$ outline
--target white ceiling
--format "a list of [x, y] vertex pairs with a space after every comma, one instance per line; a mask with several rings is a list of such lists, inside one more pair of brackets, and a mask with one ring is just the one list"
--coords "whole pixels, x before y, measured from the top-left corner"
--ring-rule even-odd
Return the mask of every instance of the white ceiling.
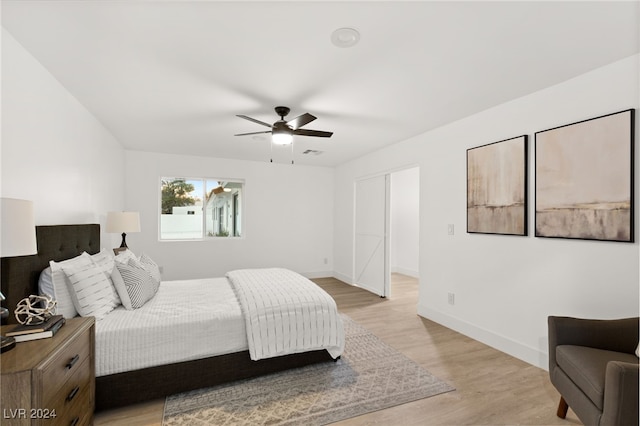
[[[294, 145], [296, 164], [333, 166], [477, 112], [555, 84], [639, 52], [639, 5], [638, 1], [612, 2], [506, 2], [419, 2], [325, 2], [118, 1], [56, 1], [2, 0], [2, 26], [77, 98], [127, 149], [204, 156], [269, 161], [269, 138], [235, 137], [235, 133], [269, 130], [235, 115], [241, 113], [272, 124], [278, 118], [272, 108], [280, 104], [291, 107], [290, 119], [307, 111], [319, 118], [304, 128], [335, 132], [331, 139], [296, 137]], [[352, 48], [337, 48], [329, 42], [333, 29], [352, 26], [361, 33], [360, 43]], [[290, 162], [290, 149], [275, 147], [274, 161]], [[306, 149], [322, 150], [322, 155], [301, 155]]]

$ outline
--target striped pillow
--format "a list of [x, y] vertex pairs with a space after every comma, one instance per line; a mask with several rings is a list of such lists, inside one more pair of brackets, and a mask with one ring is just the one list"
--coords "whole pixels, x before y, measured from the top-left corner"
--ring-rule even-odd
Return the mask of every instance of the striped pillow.
[[128, 295], [126, 286], [122, 277], [115, 263], [110, 276], [114, 285], [114, 286], [124, 308], [128, 310], [132, 310], [133, 309], [129, 295]]
[[[111, 275], [115, 265], [114, 253], [110, 250], [103, 248], [98, 254], [91, 255], [91, 259], [94, 264], [102, 270], [111, 281], [113, 281], [113, 277]], [[118, 294], [116, 291], [116, 306], [121, 304], [121, 302]]]
[[76, 309], [82, 317], [93, 316], [98, 320], [102, 319], [117, 306], [119, 299], [110, 280], [100, 267], [97, 267], [92, 263], [88, 265], [72, 266], [63, 266], [62, 269], [69, 281], [71, 298]]
[[148, 271], [151, 276], [160, 284], [161, 279], [161, 275], [158, 264], [154, 261], [147, 255], [144, 253], [140, 256], [139, 261], [143, 268]]
[[63, 270], [63, 266], [67, 268], [84, 266], [88, 265], [92, 265], [90, 255], [84, 251], [82, 254], [74, 258], [59, 262], [50, 261], [49, 271], [42, 271], [46, 275], [50, 271], [53, 289], [50, 293], [46, 290], [57, 302], [57, 308], [56, 313], [62, 315], [66, 318], [72, 318], [78, 315], [71, 293], [71, 286], [67, 277]]
[[144, 305], [146, 302], [154, 297], [160, 285], [144, 268], [137, 266], [135, 261], [129, 261], [128, 265], [116, 261], [116, 267], [124, 282], [132, 309], [137, 309]]

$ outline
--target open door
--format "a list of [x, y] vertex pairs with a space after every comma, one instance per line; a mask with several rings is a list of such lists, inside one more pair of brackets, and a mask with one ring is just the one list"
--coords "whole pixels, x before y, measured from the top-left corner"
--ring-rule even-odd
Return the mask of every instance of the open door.
[[388, 261], [388, 243], [387, 234], [389, 213], [388, 208], [389, 179], [387, 174], [375, 177], [356, 181], [355, 194], [356, 205], [355, 210], [355, 223], [354, 262], [355, 284], [384, 298], [388, 295], [389, 282]]

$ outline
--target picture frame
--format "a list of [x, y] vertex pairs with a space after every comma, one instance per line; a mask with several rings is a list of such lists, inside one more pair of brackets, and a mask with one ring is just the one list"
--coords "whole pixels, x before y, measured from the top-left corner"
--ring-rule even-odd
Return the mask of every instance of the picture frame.
[[541, 237], [626, 242], [634, 242], [634, 190], [633, 186], [634, 166], [634, 137], [635, 109], [629, 109], [541, 131], [535, 134], [535, 237]]
[[467, 233], [494, 234], [505, 235], [528, 236], [528, 135], [522, 135], [515, 137], [468, 149], [467, 154]]

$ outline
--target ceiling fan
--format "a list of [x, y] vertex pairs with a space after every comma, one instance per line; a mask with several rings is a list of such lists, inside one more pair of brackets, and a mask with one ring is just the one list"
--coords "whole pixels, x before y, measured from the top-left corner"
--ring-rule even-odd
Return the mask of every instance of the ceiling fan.
[[288, 121], [283, 118], [289, 114], [290, 108], [283, 106], [276, 106], [275, 111], [281, 119], [272, 124], [269, 124], [259, 120], [243, 115], [236, 115], [239, 117], [270, 128], [272, 129], [268, 131], [254, 132], [237, 134], [234, 136], [241, 136], [271, 133], [273, 143], [279, 145], [287, 145], [293, 143], [293, 135], [320, 137], [328, 138], [332, 136], [333, 132], [329, 132], [316, 130], [301, 129], [301, 127], [317, 119], [313, 114], [306, 113]]

